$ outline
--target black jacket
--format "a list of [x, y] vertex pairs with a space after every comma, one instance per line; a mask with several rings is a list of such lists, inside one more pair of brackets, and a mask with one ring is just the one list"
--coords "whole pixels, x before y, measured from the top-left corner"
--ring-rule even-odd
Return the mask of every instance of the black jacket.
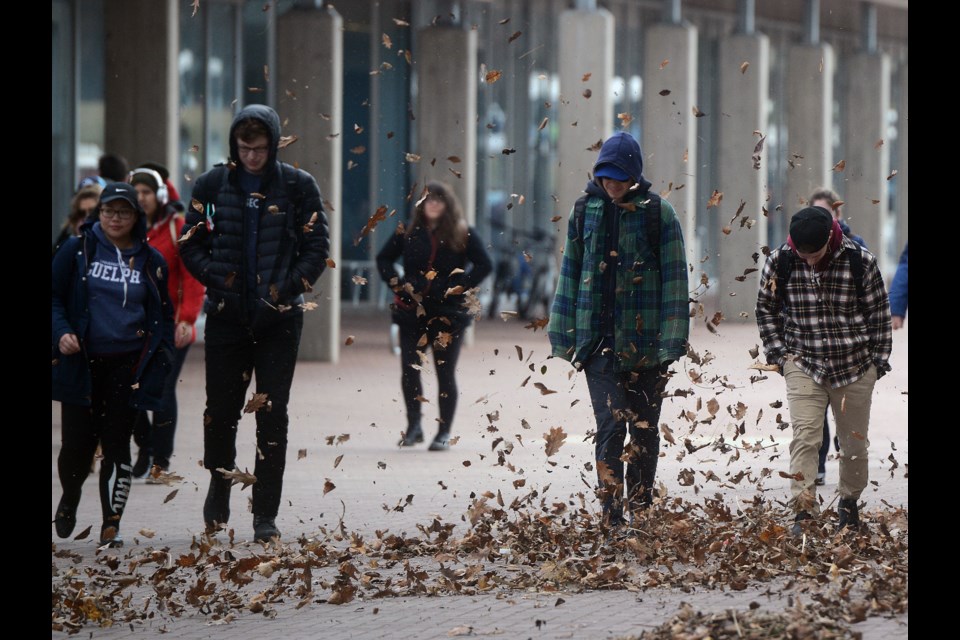
[[[180, 244], [180, 254], [187, 270], [207, 288], [205, 310], [208, 315], [262, 328], [292, 314], [301, 314], [302, 293], [310, 289], [324, 270], [329, 252], [329, 231], [317, 182], [309, 173], [276, 160], [280, 131], [279, 117], [273, 110], [262, 105], [253, 105], [239, 111], [230, 129], [231, 158], [239, 158], [234, 130], [241, 120], [252, 118], [262, 121], [270, 131], [270, 148], [267, 168], [262, 176], [260, 211], [258, 225], [256, 306], [248, 310], [245, 276], [248, 257], [243, 250], [247, 223], [243, 214], [244, 194], [239, 186], [235, 163], [217, 167], [197, 177], [181, 238], [191, 235]], [[204, 208], [203, 213], [197, 210], [197, 203]]]
[[[480, 240], [471, 227], [468, 232], [467, 246], [464, 252], [457, 252], [440, 242], [427, 228], [418, 227], [408, 236], [394, 233], [385, 244], [377, 256], [378, 271], [385, 282], [397, 291], [402, 290], [403, 283], [410, 283], [415, 293], [423, 296], [423, 305], [428, 314], [466, 314], [463, 307], [464, 295], [445, 295], [448, 289], [460, 285], [466, 290], [479, 285], [492, 269], [492, 263]], [[393, 264], [402, 257], [404, 275], [401, 280]], [[467, 262], [472, 266], [463, 273], [449, 275], [456, 269], [466, 269]], [[409, 296], [400, 293], [401, 302], [410, 303]], [[432, 271], [436, 273], [432, 279], [428, 279], [427, 274]], [[397, 278], [397, 288], [391, 284], [392, 278]]]

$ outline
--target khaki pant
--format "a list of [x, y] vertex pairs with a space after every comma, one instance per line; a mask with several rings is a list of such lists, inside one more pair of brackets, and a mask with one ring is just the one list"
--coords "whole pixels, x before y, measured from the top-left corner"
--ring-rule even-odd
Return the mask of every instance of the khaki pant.
[[860, 379], [849, 385], [834, 389], [818, 384], [788, 358], [784, 370], [793, 435], [790, 445], [790, 475], [802, 474], [802, 480], [791, 479], [791, 488], [795, 511], [819, 512], [815, 481], [818, 468], [818, 453], [822, 440], [824, 415], [827, 403], [832, 407], [841, 451], [839, 466], [839, 481], [838, 492], [842, 498], [858, 498], [868, 483], [868, 428], [872, 393], [877, 379], [876, 368], [871, 366]]

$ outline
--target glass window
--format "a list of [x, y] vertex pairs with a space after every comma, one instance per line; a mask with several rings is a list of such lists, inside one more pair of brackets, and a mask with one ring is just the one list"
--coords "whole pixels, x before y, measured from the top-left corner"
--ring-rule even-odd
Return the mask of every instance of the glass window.
[[56, 237], [69, 210], [69, 202], [75, 186], [71, 157], [74, 133], [73, 118], [73, 73], [74, 45], [71, 3], [66, 0], [54, 0], [52, 8], [52, 80], [51, 103], [52, 127], [52, 154], [53, 200], [52, 233], [51, 240]]

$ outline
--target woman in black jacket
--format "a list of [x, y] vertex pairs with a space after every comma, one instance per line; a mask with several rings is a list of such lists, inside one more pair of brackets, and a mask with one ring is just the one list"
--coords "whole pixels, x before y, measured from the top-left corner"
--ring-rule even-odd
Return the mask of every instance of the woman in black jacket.
[[[491, 261], [478, 237], [464, 220], [461, 204], [449, 186], [441, 183], [430, 183], [424, 196], [417, 202], [409, 228], [400, 225], [378, 254], [377, 263], [380, 275], [396, 294], [393, 306], [393, 319], [400, 329], [402, 375], [401, 384], [409, 423], [399, 445], [412, 446], [423, 441], [421, 418], [422, 387], [419, 369], [423, 356], [420, 351], [432, 345], [438, 380], [440, 424], [438, 432], [429, 447], [431, 451], [447, 450], [458, 397], [455, 370], [464, 332], [471, 318], [464, 305], [464, 292], [478, 285], [491, 272]], [[400, 277], [393, 264], [402, 257], [404, 276]]]

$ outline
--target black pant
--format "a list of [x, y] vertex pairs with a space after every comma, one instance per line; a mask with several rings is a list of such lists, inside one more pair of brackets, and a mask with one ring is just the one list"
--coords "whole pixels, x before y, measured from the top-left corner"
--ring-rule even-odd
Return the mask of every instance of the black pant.
[[133, 433], [134, 441], [140, 449], [145, 449], [154, 459], [154, 463], [166, 468], [172, 456], [178, 416], [178, 405], [176, 395], [176, 388], [190, 344], [181, 349], [174, 349], [170, 372], [164, 386], [162, 401], [164, 405], [163, 410], [154, 411], [152, 423], [147, 411], [140, 412]]
[[204, 416], [204, 466], [210, 470], [235, 468], [237, 429], [251, 377], [256, 376], [256, 394], [266, 394], [268, 404], [255, 412], [257, 451], [254, 474], [258, 478], [252, 490], [254, 516], [276, 518], [280, 503], [287, 444], [288, 416], [287, 409], [303, 324], [303, 314], [298, 314], [263, 329], [252, 330], [247, 326], [208, 316], [205, 332], [206, 386], [207, 401]]
[[660, 440], [658, 427], [662, 401], [658, 387], [662, 376], [657, 368], [636, 371], [636, 380], [631, 382], [632, 373], [618, 373], [614, 371], [614, 354], [596, 354], [589, 358], [584, 368], [597, 425], [595, 440], [595, 455], [604, 517], [613, 520], [621, 519], [623, 513], [624, 463], [621, 459], [624, 449], [624, 439], [629, 427], [630, 441], [628, 445], [629, 456], [625, 474], [628, 506], [633, 509], [649, 504], [652, 499], [652, 489], [657, 468]]
[[139, 411], [130, 406], [134, 368], [140, 353], [134, 352], [125, 354], [90, 357], [89, 362], [92, 383], [91, 406], [61, 403], [61, 449], [58, 459], [58, 472], [64, 495], [70, 503], [79, 503], [83, 483], [89, 473], [98, 442], [102, 445], [103, 458], [100, 471], [99, 484], [103, 522], [118, 525], [128, 499], [131, 479], [130, 437]]
[[[455, 376], [455, 371], [462, 343], [463, 333], [467, 323], [452, 314], [446, 316], [423, 316], [417, 319], [414, 311], [395, 313], [394, 318], [400, 330], [401, 363], [402, 367], [401, 386], [407, 413], [408, 431], [421, 423], [421, 402], [416, 398], [423, 393], [420, 370], [410, 365], [422, 366], [418, 351], [425, 352], [429, 347], [433, 350], [439, 394], [440, 433], [449, 433], [453, 422], [459, 394]], [[438, 338], [441, 333], [450, 334], [449, 342], [444, 348]], [[425, 334], [428, 342], [418, 348], [419, 342]], [[441, 317], [451, 320], [451, 326], [442, 321]]]

